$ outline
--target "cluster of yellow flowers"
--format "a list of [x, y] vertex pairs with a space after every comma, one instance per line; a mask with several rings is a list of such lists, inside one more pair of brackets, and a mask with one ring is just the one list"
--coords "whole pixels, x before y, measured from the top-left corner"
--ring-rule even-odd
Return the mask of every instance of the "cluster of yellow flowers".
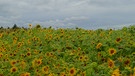
[[[0, 34], [0, 76], [32, 76], [85, 76], [98, 76], [103, 74], [109, 76], [127, 76], [125, 75], [135, 76], [134, 55], [134, 49], [133, 51], [134, 45], [134, 34], [133, 34], [128, 31], [127, 31], [123, 35], [123, 33], [122, 29], [121, 31], [117, 30], [117, 31], [111, 29], [109, 30], [85, 30], [80, 28], [72, 29], [61, 29], [63, 28], [56, 29], [50, 28], [52, 27], [46, 28], [41, 28], [39, 25], [35, 28], [32, 27], [32, 24], [29, 24], [29, 28], [27, 29], [22, 28], [13, 30], [14, 31], [9, 32], [5, 31], [1, 33]], [[117, 34], [121, 34], [120, 36]]]

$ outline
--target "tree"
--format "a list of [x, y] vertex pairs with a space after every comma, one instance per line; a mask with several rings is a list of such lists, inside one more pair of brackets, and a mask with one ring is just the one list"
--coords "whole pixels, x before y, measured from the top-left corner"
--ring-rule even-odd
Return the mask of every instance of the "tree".
[[36, 26], [37, 29], [41, 28], [41, 27], [38, 23]]
[[15, 23], [12, 28], [13, 29], [17, 29], [18, 27]]

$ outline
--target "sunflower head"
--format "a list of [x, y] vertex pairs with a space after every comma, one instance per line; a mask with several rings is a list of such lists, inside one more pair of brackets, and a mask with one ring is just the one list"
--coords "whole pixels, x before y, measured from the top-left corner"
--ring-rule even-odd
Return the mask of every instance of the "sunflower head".
[[101, 52], [97, 52], [99, 53], [97, 55], [99, 59], [101, 56]]
[[126, 59], [124, 62], [124, 65], [127, 66], [130, 64], [130, 59]]
[[123, 39], [119, 38], [116, 38], [116, 43], [122, 42], [120, 41]]
[[86, 71], [82, 72], [81, 71], [81, 76], [86, 76]]
[[0, 76], [4, 76], [4, 74], [0, 74]]
[[51, 73], [47, 76], [54, 76], [54, 73]]
[[35, 67], [36, 66], [40, 66], [42, 63], [42, 59], [34, 59], [32, 62], [32, 66]]
[[0, 38], [3, 36], [2, 32], [1, 34], [0, 32]]
[[26, 65], [25, 61], [21, 61], [20, 65], [23, 69], [27, 66]]
[[12, 73], [17, 71], [19, 69], [17, 67], [13, 67], [10, 69], [10, 73], [11, 71]]
[[80, 56], [79, 59], [80, 61], [84, 61], [84, 56]]
[[25, 73], [22, 73], [18, 76], [25, 76]]
[[110, 56], [114, 55], [116, 52], [117, 51], [113, 48], [110, 48], [108, 51]]
[[11, 60], [10, 62], [11, 66], [13, 66], [17, 63], [16, 60]]
[[134, 69], [134, 74], [133, 75], [135, 76], [135, 66], [134, 68], [133, 71]]
[[2, 58], [3, 54], [1, 52], [0, 54], [0, 58]]
[[66, 73], [64, 72], [62, 72], [61, 71], [60, 76], [66, 76]]
[[102, 43], [98, 43], [96, 47], [96, 49], [99, 49], [102, 45]]
[[108, 60], [108, 66], [109, 68], [113, 68], [115, 65], [113, 60], [109, 59]]
[[27, 56], [31, 56], [31, 52], [27, 52], [26, 56], [27, 54]]
[[42, 59], [38, 59], [37, 62], [38, 65], [41, 65], [42, 63]]
[[42, 67], [42, 73], [47, 74], [49, 73], [49, 66], [46, 66]]
[[23, 75], [26, 76], [30, 76], [30, 73], [27, 72]]
[[79, 46], [78, 48], [79, 52], [81, 49]]
[[32, 27], [32, 24], [29, 24], [29, 27]]
[[74, 76], [76, 73], [76, 71], [74, 67], [72, 67], [69, 71], [69, 75]]
[[38, 72], [36, 76], [41, 76], [43, 75], [39, 73]]
[[115, 69], [112, 74], [111, 76], [120, 76], [119, 68], [117, 69]]
[[47, 51], [45, 54], [46, 57], [49, 57], [50, 55], [49, 51], [48, 53]]

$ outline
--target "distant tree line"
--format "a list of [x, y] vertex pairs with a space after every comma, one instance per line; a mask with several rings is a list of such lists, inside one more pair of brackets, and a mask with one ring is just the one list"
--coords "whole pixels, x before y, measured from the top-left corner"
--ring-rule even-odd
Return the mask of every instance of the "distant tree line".
[[[30, 28], [20, 27], [16, 24], [15, 24], [11, 27], [4, 28], [2, 25], [0, 28], [0, 33], [5, 31], [9, 31], [10, 32], [15, 31], [19, 29], [29, 30], [28, 29]], [[33, 28], [39, 29], [43, 28], [38, 24]], [[46, 29], [45, 27], [44, 29]]]
[[[18, 24], [14, 24], [11, 28], [9, 27], [5, 28], [1, 26], [0, 29], [21, 29], [22, 28], [27, 29], [29, 28], [20, 27], [16, 25]], [[36, 28], [40, 28], [42, 27], [38, 24], [34, 27]]]
[[1, 25], [0, 29], [19, 29], [21, 27], [19, 27], [15, 24], [14, 23], [13, 27], [9, 28], [11, 27], [3, 28]]

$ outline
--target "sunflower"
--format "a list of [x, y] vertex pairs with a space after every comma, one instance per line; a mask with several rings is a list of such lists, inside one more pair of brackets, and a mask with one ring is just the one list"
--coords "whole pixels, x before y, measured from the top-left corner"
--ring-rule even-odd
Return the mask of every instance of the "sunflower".
[[32, 61], [32, 65], [33, 67], [38, 66], [42, 64], [42, 59], [35, 59]]
[[78, 47], [78, 51], [82, 50], [80, 49], [82, 48]]
[[32, 27], [32, 24], [29, 24], [29, 27]]
[[31, 52], [27, 52], [26, 56], [31, 56]]
[[37, 72], [36, 76], [42, 76], [42, 74], [38, 73]]
[[88, 61], [88, 56], [85, 55], [84, 57], [84, 61]]
[[44, 74], [48, 74], [49, 72], [49, 66], [45, 66], [43, 67], [42, 68], [42, 73]]
[[85, 71], [81, 73], [81, 76], [86, 76], [86, 71]]
[[28, 48], [25, 50], [29, 51], [32, 49]]
[[51, 73], [47, 76], [55, 76], [53, 75], [55, 74]]
[[34, 54], [39, 54], [39, 51], [38, 50], [34, 50]]
[[113, 68], [115, 65], [113, 60], [109, 59], [108, 60], [108, 66], [109, 68]]
[[69, 55], [74, 55], [75, 54], [72, 50]]
[[116, 59], [120, 62], [121, 62], [124, 60], [120, 57]]
[[0, 58], [2, 58], [3, 54], [1, 52], [0, 54]]
[[60, 68], [60, 64], [55, 65], [54, 63], [53, 65], [55, 68], [56, 69]]
[[134, 70], [133, 76], [135, 76], [135, 66], [133, 70]]
[[20, 65], [23, 69], [27, 66], [26, 65], [25, 61], [21, 61]]
[[5, 58], [2, 60], [6, 61], [9, 61], [9, 58]]
[[109, 35], [111, 35], [113, 31], [113, 29], [109, 29]]
[[39, 69], [36, 69], [35, 72], [38, 73], [39, 73]]
[[11, 73], [12, 71], [12, 73], [17, 71], [18, 69], [18, 68], [14, 66], [14, 68], [13, 66], [10, 70]]
[[18, 76], [25, 76], [25, 73], [22, 73]]
[[13, 37], [13, 44], [16, 44], [17, 40], [18, 40], [17, 37]]
[[116, 52], [117, 51], [113, 48], [110, 48], [108, 51], [110, 56], [114, 55]]
[[103, 31], [101, 34], [100, 32], [100, 37], [103, 37], [104, 35]]
[[66, 73], [64, 72], [62, 72], [61, 71], [60, 76], [66, 76]]
[[42, 59], [38, 59], [37, 62], [37, 64], [38, 66], [42, 64]]
[[84, 61], [84, 56], [80, 56], [79, 59], [80, 61]]
[[130, 64], [130, 59], [128, 59], [124, 61], [124, 65], [127, 66]]
[[0, 38], [3, 36], [2, 32], [1, 34], [0, 32]]
[[13, 40], [17, 40], [17, 37], [13, 37]]
[[72, 76], [74, 76], [76, 73], [76, 71], [74, 67], [72, 67], [69, 71], [69, 75]]
[[38, 59], [34, 59], [32, 62], [32, 66], [35, 67], [36, 65], [36, 60]]
[[18, 48], [22, 46], [22, 43], [20, 42], [19, 41], [17, 46]]
[[0, 76], [4, 76], [4, 74], [0, 74]]
[[101, 52], [97, 52], [99, 53], [97, 55], [99, 59], [101, 56]]
[[5, 57], [8, 58], [10, 56], [7, 54], [5, 54]]
[[25, 55], [23, 54], [21, 54], [20, 57], [25, 57]]
[[47, 51], [45, 54], [46, 57], [49, 57], [50, 55], [49, 51], [48, 53]]
[[52, 39], [52, 35], [49, 35], [49, 39], [51, 40]]
[[49, 56], [51, 56], [52, 58], [53, 54], [52, 52], [51, 52], [49, 52]]
[[120, 76], [120, 74], [119, 69], [115, 69], [112, 74], [111, 76]]
[[96, 47], [96, 49], [99, 49], [102, 45], [102, 43], [98, 43]]
[[119, 38], [116, 38], [116, 43], [122, 42], [120, 41], [123, 39]]
[[31, 44], [31, 42], [29, 38], [27, 41], [28, 44]]
[[30, 73], [26, 72], [25, 74], [24, 72], [24, 76], [30, 76]]
[[14, 53], [17, 53], [18, 51], [19, 50], [15, 50]]
[[16, 60], [11, 60], [10, 62], [11, 66], [13, 66], [17, 63]]

